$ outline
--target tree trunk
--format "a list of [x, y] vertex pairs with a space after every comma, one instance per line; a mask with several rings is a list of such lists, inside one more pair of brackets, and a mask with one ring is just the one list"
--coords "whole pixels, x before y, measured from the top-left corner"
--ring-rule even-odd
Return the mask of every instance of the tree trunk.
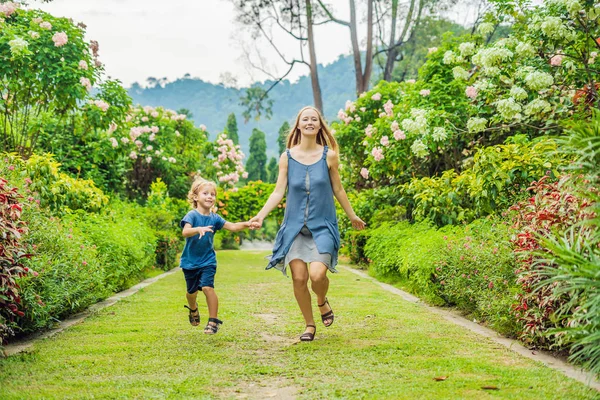
[[392, 74], [395, 60], [397, 56], [398, 52], [397, 48], [395, 47], [396, 25], [397, 16], [398, 8], [398, 0], [392, 0], [392, 21], [390, 37], [389, 44], [389, 50], [385, 68], [384, 73], [383, 80], [387, 81], [391, 81]]
[[362, 65], [357, 32], [356, 11], [355, 4], [354, 0], [349, 0], [350, 10], [350, 26], [349, 24], [350, 31], [351, 41], [353, 52], [355, 71], [355, 76], [357, 96], [364, 92], [362, 83], [363, 81]]
[[316, 55], [314, 39], [312, 7], [311, 0], [305, 0], [306, 8], [308, 42], [310, 58], [310, 69], [314, 103], [315, 107], [323, 114], [324, 112], [323, 107], [322, 96], [319, 82], [317, 66], [318, 66]]
[[373, 58], [373, 0], [368, 0], [367, 17], [367, 38], [366, 49], [365, 66], [364, 73], [362, 77], [362, 82], [361, 89], [360, 93], [365, 92], [369, 90], [369, 84], [372, 72]]

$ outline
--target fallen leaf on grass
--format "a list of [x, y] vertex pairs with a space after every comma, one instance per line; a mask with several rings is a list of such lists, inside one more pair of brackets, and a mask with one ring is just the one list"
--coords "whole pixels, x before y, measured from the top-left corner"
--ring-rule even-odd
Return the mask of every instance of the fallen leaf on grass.
[[447, 379], [449, 377], [447, 376], [441, 376], [437, 377], [434, 377], [433, 380], [438, 381], [443, 381]]
[[500, 390], [497, 386], [493, 386], [491, 385], [489, 386], [482, 386], [482, 389], [487, 390]]

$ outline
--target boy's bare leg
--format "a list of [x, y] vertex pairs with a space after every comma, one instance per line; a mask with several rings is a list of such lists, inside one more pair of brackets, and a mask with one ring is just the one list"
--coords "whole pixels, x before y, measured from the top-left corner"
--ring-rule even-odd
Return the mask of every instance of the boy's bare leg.
[[[196, 309], [196, 312], [192, 312], [193, 317], [194, 316], [198, 316], [199, 312], [197, 304], [197, 297], [198, 291], [197, 291], [192, 294], [186, 292], [186, 298], [188, 302], [188, 306], [189, 306], [191, 310]], [[191, 324], [194, 326], [198, 326], [199, 324], [200, 323], [195, 322]]]
[[[203, 287], [202, 290], [206, 298], [209, 314], [209, 318], [217, 318], [218, 312], [218, 298], [215, 291], [213, 287]], [[208, 323], [216, 326], [216, 323], [212, 322]], [[207, 331], [205, 328], [205, 332]]]
[[[290, 268], [292, 275], [294, 294], [303, 316], [305, 320], [305, 325], [315, 325], [311, 302], [311, 296], [308, 287], [308, 282], [309, 276], [307, 264], [301, 260], [295, 259], [290, 262]], [[306, 327], [305, 332], [315, 333], [316, 328]]]

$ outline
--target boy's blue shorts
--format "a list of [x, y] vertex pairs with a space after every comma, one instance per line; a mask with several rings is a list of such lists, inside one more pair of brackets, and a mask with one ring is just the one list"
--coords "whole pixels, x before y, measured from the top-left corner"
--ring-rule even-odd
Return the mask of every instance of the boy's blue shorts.
[[187, 287], [187, 293], [192, 294], [199, 290], [202, 290], [203, 287], [209, 287], [214, 288], [214, 277], [216, 273], [216, 265], [211, 266], [207, 266], [195, 269], [183, 269]]

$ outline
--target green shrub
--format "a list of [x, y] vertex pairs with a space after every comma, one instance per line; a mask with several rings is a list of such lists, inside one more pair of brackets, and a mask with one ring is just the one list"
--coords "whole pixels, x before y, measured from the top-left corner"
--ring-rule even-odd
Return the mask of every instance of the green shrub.
[[105, 283], [106, 272], [97, 248], [91, 244], [77, 226], [66, 225], [56, 217], [48, 216], [46, 210], [29, 206], [23, 216], [29, 227], [29, 233], [23, 238], [34, 251], [33, 257], [27, 261], [26, 265], [39, 274], [35, 277], [28, 276], [19, 281], [25, 313], [23, 317], [18, 320], [19, 330], [26, 333], [53, 326], [56, 321], [68, 315], [82, 310], [88, 306], [110, 295], [110, 289]]

